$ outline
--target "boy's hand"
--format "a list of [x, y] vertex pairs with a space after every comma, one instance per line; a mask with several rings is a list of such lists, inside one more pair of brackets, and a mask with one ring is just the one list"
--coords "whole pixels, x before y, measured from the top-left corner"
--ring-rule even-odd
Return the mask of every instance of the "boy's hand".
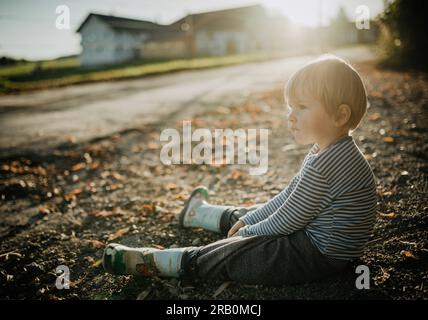
[[230, 237], [237, 236], [238, 231], [243, 227], [246, 225], [242, 220], [238, 220], [230, 229], [227, 236], [228, 238]]

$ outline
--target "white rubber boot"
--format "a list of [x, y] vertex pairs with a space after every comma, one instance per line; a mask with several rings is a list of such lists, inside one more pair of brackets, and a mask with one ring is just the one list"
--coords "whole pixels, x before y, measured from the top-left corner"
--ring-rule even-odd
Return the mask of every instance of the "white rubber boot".
[[186, 202], [184, 208], [181, 212], [179, 218], [179, 222], [182, 227], [190, 227], [201, 228], [215, 232], [220, 233], [220, 220], [223, 213], [230, 206], [222, 206], [209, 204], [206, 200], [208, 200], [208, 190], [204, 187], [197, 187], [192, 192], [189, 198]]
[[103, 266], [106, 271], [113, 274], [128, 275], [139, 275], [147, 277], [153, 276], [168, 277], [179, 277], [181, 270], [181, 264], [183, 253], [187, 248], [179, 248], [161, 249], [145, 247], [141, 248], [133, 248], [118, 244], [111, 243], [107, 245], [104, 251], [103, 258]]

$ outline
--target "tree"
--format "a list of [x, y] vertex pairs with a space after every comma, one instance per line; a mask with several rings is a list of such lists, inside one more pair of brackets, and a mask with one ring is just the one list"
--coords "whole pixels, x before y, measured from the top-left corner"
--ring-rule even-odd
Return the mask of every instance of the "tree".
[[428, 21], [426, 17], [428, 6], [426, 1], [420, 0], [395, 0], [391, 1], [385, 1], [385, 9], [384, 13], [380, 15], [379, 20], [381, 27], [380, 48], [384, 56], [384, 64], [392, 66], [408, 66], [428, 70], [427, 58], [428, 54], [426, 35], [428, 28]]

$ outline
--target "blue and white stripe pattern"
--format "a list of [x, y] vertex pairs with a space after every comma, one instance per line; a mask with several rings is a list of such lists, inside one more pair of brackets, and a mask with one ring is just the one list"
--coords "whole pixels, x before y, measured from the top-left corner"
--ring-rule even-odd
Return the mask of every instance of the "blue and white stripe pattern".
[[262, 206], [240, 218], [247, 225], [239, 230], [238, 235], [244, 236], [261, 235], [288, 235], [303, 229], [315, 246], [319, 249], [321, 253], [333, 258], [351, 260], [360, 256], [368, 239], [371, 235], [375, 218], [377, 201], [375, 179], [371, 168], [351, 136], [347, 136], [334, 143], [318, 154], [319, 148], [315, 143], [307, 155], [300, 170], [285, 189]]

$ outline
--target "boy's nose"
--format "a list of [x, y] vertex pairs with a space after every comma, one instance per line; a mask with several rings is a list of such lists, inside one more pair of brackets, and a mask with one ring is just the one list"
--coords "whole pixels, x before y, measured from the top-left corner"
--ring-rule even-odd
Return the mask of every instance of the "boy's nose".
[[294, 113], [293, 111], [289, 111], [287, 115], [287, 118], [289, 122], [294, 123], [296, 122], [296, 118]]

